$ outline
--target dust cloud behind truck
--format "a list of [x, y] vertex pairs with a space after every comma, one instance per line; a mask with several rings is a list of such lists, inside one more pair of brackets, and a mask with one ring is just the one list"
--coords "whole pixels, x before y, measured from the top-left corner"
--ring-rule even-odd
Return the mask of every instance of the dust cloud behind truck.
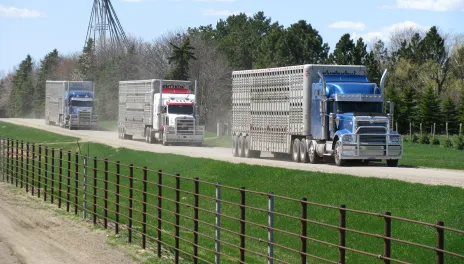
[[94, 106], [95, 98], [95, 90], [94, 83], [90, 81], [46, 81], [45, 121], [47, 125], [56, 125], [70, 129], [95, 129], [98, 122], [98, 116], [96, 113], [96, 107]]
[[[167, 145], [172, 143], [202, 145], [204, 138], [204, 127], [198, 125], [198, 111], [196, 111], [196, 82], [194, 89], [191, 81], [172, 80], [153, 79], [149, 80], [141, 80], [119, 81], [119, 105], [118, 134], [120, 139], [131, 139], [134, 137], [143, 137], [147, 143], [151, 144], [156, 143], [161, 143]], [[195, 95], [191, 93], [192, 87], [195, 92]]]
[[[259, 157], [262, 151], [271, 152], [276, 156], [291, 156], [294, 162], [322, 163], [324, 157], [333, 157], [337, 166], [342, 166], [348, 161], [360, 161], [367, 163], [371, 161], [386, 160], [388, 166], [396, 166], [401, 158], [403, 149], [400, 135], [393, 130], [393, 113], [385, 113], [387, 103], [384, 98], [386, 71], [382, 77], [379, 87], [367, 79], [365, 66], [345, 65], [317, 65], [310, 64], [294, 66], [252, 70], [234, 71], [232, 75], [232, 150], [233, 156], [248, 157]], [[394, 108], [390, 102], [390, 111]]]

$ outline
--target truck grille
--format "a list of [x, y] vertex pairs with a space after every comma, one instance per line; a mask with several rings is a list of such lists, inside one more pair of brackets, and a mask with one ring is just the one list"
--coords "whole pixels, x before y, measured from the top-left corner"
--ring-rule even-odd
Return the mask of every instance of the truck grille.
[[[359, 121], [357, 122], [359, 130], [358, 131], [360, 144], [386, 144], [386, 137], [387, 129], [386, 131], [387, 126], [387, 122], [375, 122], [371, 124], [369, 121]], [[371, 135], [374, 134], [379, 134], [378, 136], [376, 135]], [[370, 134], [368, 135], [362, 135], [364, 134]]]
[[176, 126], [177, 134], [182, 135], [193, 135], [195, 131], [195, 120], [191, 119], [177, 119], [176, 122]]
[[79, 126], [89, 126], [91, 125], [92, 113], [89, 111], [79, 111], [78, 114], [78, 118]]

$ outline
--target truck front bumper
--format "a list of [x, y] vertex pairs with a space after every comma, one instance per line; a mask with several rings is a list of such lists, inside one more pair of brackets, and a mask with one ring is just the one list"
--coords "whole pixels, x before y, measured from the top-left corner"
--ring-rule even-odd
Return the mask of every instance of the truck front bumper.
[[[398, 135], [380, 135], [376, 134], [375, 136], [385, 136], [385, 142], [380, 143], [374, 142], [376, 143], [368, 143], [360, 141], [360, 134], [353, 134], [349, 135], [355, 140], [351, 142], [347, 142], [341, 141], [341, 151], [340, 159], [361, 160], [401, 159], [403, 151], [403, 146], [400, 141], [402, 138]], [[393, 142], [389, 140], [389, 136], [397, 136], [400, 138], [397, 142]], [[363, 136], [369, 136], [364, 134], [363, 134]]]
[[68, 122], [71, 122], [71, 127], [74, 128], [94, 128], [97, 126], [98, 122], [98, 116], [92, 116], [92, 118], [89, 122], [88, 118], [87, 120], [83, 119], [79, 119], [78, 117], [71, 117], [70, 121]]
[[402, 145], [362, 145], [342, 144], [341, 153], [341, 159], [352, 159], [365, 160], [388, 159], [401, 159], [402, 157], [403, 149]]
[[166, 134], [166, 141], [169, 143], [203, 143], [204, 136], [203, 134], [199, 135], [190, 135], [172, 134], [168, 134], [170, 133]]

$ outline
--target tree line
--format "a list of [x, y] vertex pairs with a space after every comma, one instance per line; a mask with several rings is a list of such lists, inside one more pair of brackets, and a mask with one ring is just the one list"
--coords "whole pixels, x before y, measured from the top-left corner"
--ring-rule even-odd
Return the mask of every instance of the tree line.
[[464, 121], [464, 39], [460, 36], [441, 32], [434, 26], [425, 31], [411, 28], [393, 32], [387, 41], [375, 40], [369, 47], [363, 38], [353, 39], [349, 33], [342, 35], [332, 51], [317, 30], [304, 19], [285, 27], [273, 21], [261, 11], [251, 16], [240, 14], [219, 20], [216, 24], [189, 28], [185, 31], [169, 32], [151, 41], [130, 37], [125, 50], [101, 46], [99, 42], [88, 41], [82, 51], [72, 54], [60, 54], [56, 48], [36, 64], [28, 54], [15, 70], [0, 78], [0, 116], [42, 118], [44, 114], [45, 80], [91, 80], [96, 82], [96, 94], [99, 99], [98, 110], [102, 119], [116, 120], [118, 113], [118, 84], [119, 80], [162, 78], [198, 80], [198, 102], [202, 110], [202, 123], [212, 127], [217, 121], [230, 122], [231, 74], [233, 70], [238, 70], [306, 64], [323, 64], [365, 65], [370, 80], [379, 83], [383, 70], [387, 68], [390, 73], [386, 81], [387, 97], [395, 103], [394, 113], [400, 132], [405, 134], [409, 129], [409, 123], [429, 125], [437, 124], [437, 132], [442, 132], [447, 121], [451, 132], [456, 133], [459, 123]]

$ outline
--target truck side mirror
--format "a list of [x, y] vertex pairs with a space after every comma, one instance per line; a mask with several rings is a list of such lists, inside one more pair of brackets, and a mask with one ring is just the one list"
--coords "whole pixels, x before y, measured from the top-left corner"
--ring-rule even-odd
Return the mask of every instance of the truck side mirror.
[[167, 107], [165, 106], [163, 106], [162, 111], [162, 113], [166, 113], [167, 111]]

